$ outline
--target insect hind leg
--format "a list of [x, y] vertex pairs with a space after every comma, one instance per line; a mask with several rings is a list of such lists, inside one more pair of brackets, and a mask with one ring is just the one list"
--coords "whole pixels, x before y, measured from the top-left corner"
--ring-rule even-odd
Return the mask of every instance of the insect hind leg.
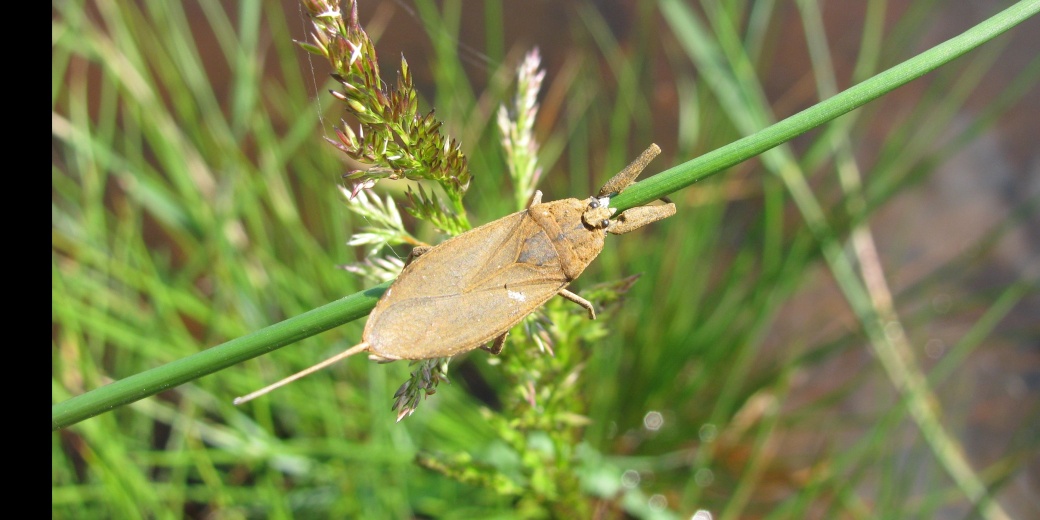
[[590, 319], [596, 320], [596, 315], [594, 307], [592, 303], [578, 295], [566, 289], [559, 289], [558, 294], [566, 299], [578, 304], [585, 308], [588, 311]]

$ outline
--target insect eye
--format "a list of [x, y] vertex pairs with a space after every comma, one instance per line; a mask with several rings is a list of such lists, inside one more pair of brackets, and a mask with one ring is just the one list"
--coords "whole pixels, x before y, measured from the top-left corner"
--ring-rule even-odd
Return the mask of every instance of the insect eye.
[[599, 201], [595, 199], [593, 199], [589, 204], [589, 208], [594, 209], [598, 208], [600, 205]]
[[608, 227], [610, 222], [609, 221], [608, 219], [603, 219], [601, 222], [601, 227], [604, 228]]

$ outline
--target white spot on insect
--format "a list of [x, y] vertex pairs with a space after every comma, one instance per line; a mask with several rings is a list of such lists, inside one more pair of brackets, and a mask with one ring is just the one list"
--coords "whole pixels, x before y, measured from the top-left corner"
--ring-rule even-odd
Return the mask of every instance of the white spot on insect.
[[526, 296], [522, 292], [507, 290], [507, 296], [511, 299], [515, 300], [519, 302], [523, 302], [526, 301]]

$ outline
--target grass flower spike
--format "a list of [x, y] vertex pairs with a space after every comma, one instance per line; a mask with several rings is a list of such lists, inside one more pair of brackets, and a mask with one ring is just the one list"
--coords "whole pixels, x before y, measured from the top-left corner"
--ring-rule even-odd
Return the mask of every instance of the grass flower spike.
[[416, 196], [408, 197], [414, 204], [408, 211], [417, 217], [427, 219], [447, 234], [455, 235], [470, 228], [461, 200], [472, 178], [467, 161], [457, 141], [440, 134], [441, 122], [435, 119], [433, 111], [423, 115], [418, 112], [416, 96], [407, 62], [403, 57], [395, 88], [390, 88], [381, 80], [375, 47], [358, 22], [356, 1], [346, 1], [348, 17], [343, 19], [336, 1], [313, 0], [303, 2], [311, 17], [313, 25], [312, 43], [299, 42], [303, 48], [328, 60], [335, 69], [333, 75], [343, 89], [330, 93], [344, 103], [347, 114], [357, 122], [357, 131], [344, 119], [336, 130], [337, 139], [328, 140], [355, 161], [366, 166], [346, 173], [343, 177], [352, 183], [352, 195], [382, 179], [401, 179], [436, 182], [447, 196], [447, 207], [432, 193], [421, 189]]

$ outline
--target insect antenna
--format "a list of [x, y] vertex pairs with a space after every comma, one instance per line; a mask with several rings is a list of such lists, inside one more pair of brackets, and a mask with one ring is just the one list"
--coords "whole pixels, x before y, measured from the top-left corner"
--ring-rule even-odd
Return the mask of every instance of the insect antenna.
[[368, 350], [369, 346], [368, 342], [363, 342], [343, 352], [272, 384], [244, 396], [238, 397], [233, 400], [233, 404], [237, 406], [257, 398], [285, 385], [325, 368], [341, 360], [361, 352]]

